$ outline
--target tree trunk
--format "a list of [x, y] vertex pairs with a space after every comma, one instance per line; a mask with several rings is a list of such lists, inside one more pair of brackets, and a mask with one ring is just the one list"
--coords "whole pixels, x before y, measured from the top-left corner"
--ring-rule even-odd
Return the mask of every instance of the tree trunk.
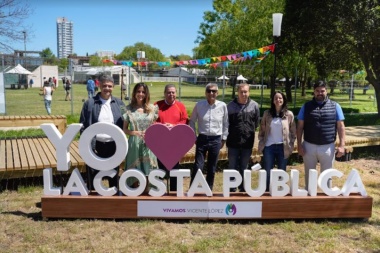
[[379, 119], [380, 117], [380, 89], [379, 85], [375, 86], [376, 85], [373, 85], [374, 87], [375, 94], [377, 106], [377, 111], [378, 111], [377, 115]]
[[286, 95], [288, 102], [289, 103], [293, 102], [292, 99], [292, 92], [291, 88], [292, 84], [289, 80], [290, 79], [286, 78], [285, 89]]
[[[367, 65], [366, 68], [367, 74], [366, 79], [374, 88], [376, 100], [377, 106], [378, 118], [380, 118], [380, 81], [377, 79], [371, 69], [367, 69]], [[376, 76], [380, 76], [379, 74]]]

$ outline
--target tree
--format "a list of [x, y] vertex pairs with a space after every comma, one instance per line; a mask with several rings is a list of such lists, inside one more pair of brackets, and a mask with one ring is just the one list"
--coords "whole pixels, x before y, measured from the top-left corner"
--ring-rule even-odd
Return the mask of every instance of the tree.
[[193, 59], [191, 56], [183, 54], [179, 54], [181, 55], [171, 55], [169, 56], [170, 60], [175, 61], [185, 61]]
[[31, 10], [28, 4], [24, 2], [17, 0], [0, 0], [0, 50], [9, 51], [13, 50], [12, 46], [15, 42], [19, 42], [24, 40], [24, 32], [29, 33], [30, 27], [25, 26], [23, 23], [26, 18], [31, 14]]
[[[276, 1], [252, 0], [215, 0], [213, 3], [213, 11], [208, 11], [204, 13], [204, 22], [201, 23], [197, 40], [199, 46], [193, 50], [197, 58], [200, 58], [238, 53], [271, 44], [273, 41], [272, 34], [272, 13], [278, 12], [282, 12], [284, 4], [284, 0]], [[270, 75], [273, 79], [273, 62], [274, 56], [268, 57], [258, 65], [255, 61], [246, 61], [243, 65], [251, 65], [251, 68], [240, 68], [241, 63], [237, 66], [232, 67], [235, 75], [239, 72], [239, 74], [245, 74], [246, 76], [261, 77], [263, 72], [267, 80]], [[234, 88], [231, 95], [234, 97]], [[282, 63], [287, 63], [284, 59]], [[291, 95], [288, 99], [291, 101]]]
[[103, 64], [102, 60], [99, 56], [93, 55], [91, 57], [90, 55], [89, 64], [92, 66], [102, 66]]
[[347, 69], [354, 73], [364, 67], [367, 73], [366, 80], [374, 86], [379, 118], [380, 116], [380, 11], [379, 0], [327, 0], [323, 1], [313, 0], [306, 1], [298, 0], [286, 0], [284, 20], [284, 25], [285, 35], [292, 45], [288, 44], [288, 47], [296, 48], [311, 61], [315, 64], [319, 75], [322, 78], [327, 77], [328, 71], [335, 71], [341, 69]]
[[50, 48], [46, 48], [42, 50], [40, 54], [40, 57], [44, 58], [44, 64], [51, 65], [58, 65], [58, 61], [56, 57], [53, 53]]
[[[121, 53], [115, 57], [117, 60], [138, 61], [138, 60], [145, 61], [159, 62], [160, 61], [167, 61], [167, 60], [160, 50], [142, 42], [138, 42], [131, 46], [125, 47]], [[145, 53], [145, 58], [143, 59], [137, 59], [137, 51], [144, 51]], [[152, 65], [148, 68], [151, 69], [157, 69], [160, 67], [156, 64], [150, 64]]]
[[199, 47], [195, 49], [196, 57], [209, 57], [215, 55], [222, 55], [240, 52], [257, 48], [272, 43], [272, 23], [271, 14], [282, 10], [284, 1], [246, 0], [214, 0], [213, 5], [214, 11], [206, 11], [203, 18], [204, 20], [201, 24], [198, 33], [198, 37], [196, 41], [199, 43]]
[[115, 64], [112, 62], [105, 62], [102, 60], [107, 60], [110, 58], [106, 56], [105, 56], [101, 58], [101, 57], [95, 55], [91, 55], [93, 56], [90, 56], [89, 64], [92, 66], [112, 66]]
[[125, 47], [121, 53], [115, 57], [116, 59], [121, 60], [132, 60], [137, 61], [137, 51], [144, 51], [145, 53], [146, 58], [150, 61], [165, 61], [166, 59], [159, 49], [155, 48], [148, 44], [146, 44], [142, 42], [138, 42], [131, 46]]
[[66, 69], [67, 71], [67, 69], [69, 65], [69, 59], [67, 58], [61, 58], [63, 59], [59, 59], [59, 63], [58, 67], [60, 72], [64, 72]]

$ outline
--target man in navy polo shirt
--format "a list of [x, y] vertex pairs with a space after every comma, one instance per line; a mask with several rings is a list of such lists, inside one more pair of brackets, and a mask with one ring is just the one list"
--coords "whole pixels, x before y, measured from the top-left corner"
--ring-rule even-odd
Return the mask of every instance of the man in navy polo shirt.
[[[303, 158], [305, 171], [305, 189], [308, 189], [309, 171], [311, 169], [315, 169], [318, 162], [320, 163], [321, 172], [328, 169], [333, 168], [335, 157], [340, 157], [344, 155], [345, 151], [345, 129], [343, 112], [341, 106], [337, 103], [329, 99], [327, 95], [326, 83], [323, 81], [317, 81], [314, 85], [314, 96], [312, 100], [303, 105], [298, 115], [297, 134], [297, 142], [298, 154], [304, 157]], [[339, 139], [339, 144], [336, 151], [335, 148], [336, 134], [338, 133]], [[328, 184], [331, 188], [331, 179]]]

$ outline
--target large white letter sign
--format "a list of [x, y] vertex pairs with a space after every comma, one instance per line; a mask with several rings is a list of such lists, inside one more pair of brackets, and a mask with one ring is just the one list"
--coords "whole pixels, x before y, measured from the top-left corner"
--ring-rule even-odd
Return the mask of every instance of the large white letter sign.
[[50, 123], [41, 124], [41, 128], [45, 133], [56, 149], [57, 165], [57, 171], [68, 171], [70, 166], [70, 156], [69, 147], [71, 143], [82, 126], [82, 124], [73, 124], [69, 125], [65, 132], [63, 136], [61, 134], [55, 126], [54, 124]]
[[[122, 193], [127, 196], [131, 196], [135, 197], [141, 195], [144, 191], [146, 187], [147, 181], [146, 177], [140, 170], [136, 169], [128, 169], [120, 176], [119, 183], [119, 188]], [[139, 180], [139, 185], [136, 189], [129, 186], [128, 186], [126, 182], [129, 177], [133, 177], [137, 179], [138, 182]]]
[[[104, 122], [99, 122], [90, 126], [83, 132], [79, 141], [79, 152], [81, 156], [85, 163], [94, 169], [101, 171], [109, 170], [119, 166], [125, 158], [128, 151], [128, 142], [124, 133], [119, 127], [113, 124]], [[109, 135], [115, 141], [116, 147], [116, 151], [114, 155], [108, 158], [101, 158], [96, 155], [93, 151], [91, 146], [91, 142], [93, 138], [99, 133], [103, 133]]]
[[103, 177], [108, 177], [112, 178], [116, 176], [116, 170], [112, 169], [113, 170], [105, 171], [99, 171], [94, 178], [93, 182], [94, 188], [100, 195], [105, 196], [112, 196], [116, 194], [117, 192], [117, 188], [114, 186], [110, 188], [105, 188], [102, 182], [103, 181]]
[[239, 171], [233, 169], [223, 170], [223, 196], [225, 197], [229, 197], [230, 195], [230, 188], [234, 188], [239, 186], [242, 182], [242, 178], [239, 172]]
[[43, 170], [43, 174], [44, 190], [44, 195], [57, 196], [59, 196], [61, 193], [61, 189], [59, 188], [54, 188], [53, 185], [52, 172], [52, 168], [47, 168]]
[[244, 170], [244, 188], [247, 194], [252, 197], [258, 197], [262, 196], [265, 192], [266, 188], [266, 178], [267, 172], [264, 170], [254, 171], [254, 173], [258, 173], [258, 186], [256, 189], [252, 189], [251, 177], [252, 171], [248, 170]]
[[295, 197], [303, 196], [307, 196], [308, 194], [308, 192], [304, 189], [299, 189], [299, 171], [294, 169], [292, 169], [290, 175], [290, 183], [291, 181], [290, 188], [290, 194]]
[[317, 196], [318, 187], [317, 183], [318, 179], [318, 171], [315, 169], [310, 169], [309, 172], [308, 189], [305, 189], [308, 191], [309, 195], [314, 197]]
[[318, 179], [318, 185], [319, 187], [326, 195], [331, 196], [336, 196], [340, 195], [341, 191], [338, 187], [336, 187], [330, 188], [328, 184], [329, 180], [332, 180], [333, 175], [334, 176], [339, 178], [343, 176], [343, 173], [335, 169], [331, 169], [333, 168], [325, 170], [321, 173]]
[[78, 169], [76, 168], [75, 168], [72, 173], [66, 186], [64, 190], [63, 195], [68, 195], [71, 193], [75, 192], [79, 192], [81, 196], [88, 196], [89, 191], [85, 185], [84, 181]]
[[188, 169], [178, 169], [180, 170], [175, 169], [170, 171], [170, 177], [177, 177], [177, 197], [183, 197], [184, 195], [184, 186], [183, 188], [184, 181], [184, 177], [190, 177], [190, 170]]
[[290, 191], [290, 187], [286, 184], [289, 180], [289, 174], [285, 172], [287, 171], [276, 169], [272, 169], [271, 171], [270, 188], [270, 192], [271, 196], [277, 197], [281, 197], [286, 196]]
[[367, 196], [367, 193], [364, 187], [364, 185], [360, 177], [359, 173], [356, 169], [352, 169], [341, 191], [343, 196], [349, 196], [351, 192], [352, 193], [359, 193], [363, 196]]
[[[155, 169], [149, 173], [148, 180], [149, 178], [149, 183], [152, 184], [153, 187], [149, 190], [149, 194], [150, 196], [159, 197], [165, 194], [166, 187], [165, 183], [161, 180], [159, 179], [163, 179], [165, 177], [166, 173], [164, 170], [159, 169]], [[153, 188], [156, 187], [157, 189]]]
[[212, 196], [212, 192], [209, 186], [200, 169], [198, 169], [195, 177], [194, 178], [192, 183], [188, 191], [188, 195], [189, 197], [193, 197], [195, 193], [202, 193], [206, 194], [206, 196], [210, 197]]

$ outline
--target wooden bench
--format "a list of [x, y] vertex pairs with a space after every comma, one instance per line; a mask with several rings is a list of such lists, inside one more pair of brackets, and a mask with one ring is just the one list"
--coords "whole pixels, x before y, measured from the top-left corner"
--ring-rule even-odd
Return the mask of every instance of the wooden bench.
[[34, 115], [32, 116], [0, 116], [0, 128], [3, 127], [22, 127], [35, 126], [39, 126], [44, 123], [53, 123], [62, 134], [63, 134], [67, 126], [67, 121], [66, 116], [62, 115]]
[[[43, 169], [48, 168], [52, 168], [56, 170], [57, 165], [56, 150], [48, 138], [44, 137], [28, 137], [30, 138], [4, 139], [0, 140], [0, 180], [14, 178], [33, 177], [42, 176]], [[78, 168], [81, 172], [85, 171], [85, 165], [79, 154], [78, 142], [74, 141], [70, 147], [71, 168]]]

